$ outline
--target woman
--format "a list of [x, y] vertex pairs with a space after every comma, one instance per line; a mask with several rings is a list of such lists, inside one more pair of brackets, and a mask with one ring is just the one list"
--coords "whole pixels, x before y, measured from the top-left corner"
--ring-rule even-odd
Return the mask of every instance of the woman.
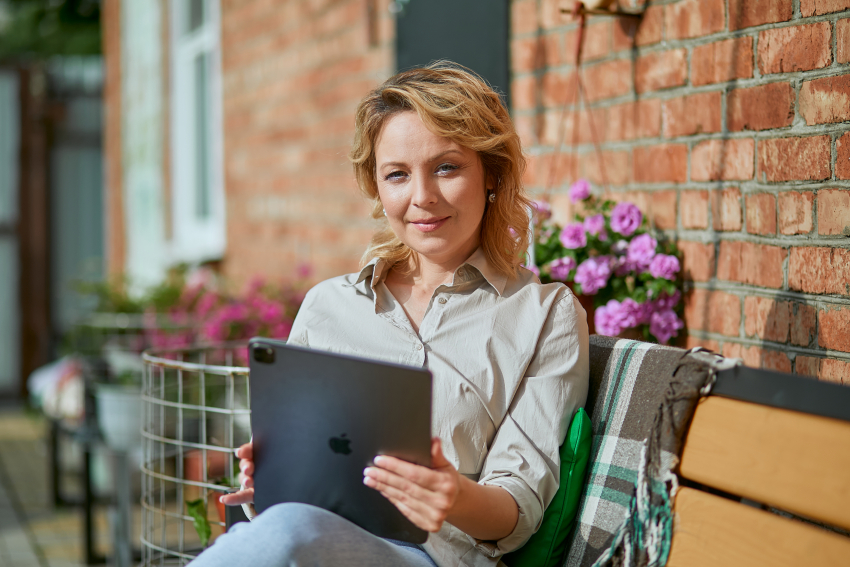
[[[326, 511], [300, 504], [280, 504], [224, 535], [196, 561], [203, 566], [242, 560], [253, 565], [495, 565], [501, 555], [520, 547], [537, 528], [559, 482], [559, 449], [572, 414], [585, 403], [588, 377], [588, 340], [585, 312], [563, 284], [541, 285], [533, 274], [519, 265], [528, 243], [527, 216], [529, 205], [521, 183], [525, 165], [518, 136], [498, 95], [478, 77], [452, 64], [441, 63], [397, 74], [365, 98], [358, 107], [351, 159], [361, 191], [373, 202], [373, 217], [384, 221], [365, 254], [360, 272], [322, 282], [308, 293], [292, 329], [290, 343], [429, 368], [433, 374], [432, 469], [381, 456], [364, 473], [363, 483], [379, 491], [415, 524], [432, 533], [423, 547], [383, 540]], [[253, 501], [252, 446], [238, 449], [244, 490], [222, 498], [230, 506]]]

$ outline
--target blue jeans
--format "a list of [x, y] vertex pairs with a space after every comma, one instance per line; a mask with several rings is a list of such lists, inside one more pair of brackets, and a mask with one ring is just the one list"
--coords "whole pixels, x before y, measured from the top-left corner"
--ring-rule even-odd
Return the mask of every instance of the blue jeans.
[[387, 567], [436, 567], [435, 563], [420, 546], [378, 538], [338, 515], [313, 506], [297, 503], [282, 503], [269, 508], [249, 523], [237, 523], [191, 563], [193, 567], [229, 567], [237, 565], [249, 565], [253, 567], [333, 567], [340, 566]]

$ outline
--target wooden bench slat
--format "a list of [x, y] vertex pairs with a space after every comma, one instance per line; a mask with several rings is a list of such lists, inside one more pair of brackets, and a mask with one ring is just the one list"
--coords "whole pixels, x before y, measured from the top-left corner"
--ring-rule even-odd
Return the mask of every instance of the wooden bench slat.
[[676, 518], [671, 551], [667, 567], [798, 567], [802, 565], [850, 565], [850, 539], [805, 523], [785, 518], [748, 506], [684, 486], [678, 493], [674, 503]]
[[699, 402], [685, 443], [680, 469], [683, 477], [721, 490], [850, 530], [850, 423], [838, 420], [769, 407], [710, 395]]

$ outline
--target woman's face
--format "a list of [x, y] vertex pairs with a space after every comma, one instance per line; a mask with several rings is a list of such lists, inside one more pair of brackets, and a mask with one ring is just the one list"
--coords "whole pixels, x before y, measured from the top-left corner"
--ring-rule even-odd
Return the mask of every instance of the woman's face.
[[376, 143], [376, 176], [379, 195], [391, 228], [403, 243], [429, 261], [438, 264], [459, 265], [479, 246], [480, 230], [486, 203], [485, 175], [477, 152], [429, 131], [414, 111], [405, 111], [394, 115], [384, 124]]

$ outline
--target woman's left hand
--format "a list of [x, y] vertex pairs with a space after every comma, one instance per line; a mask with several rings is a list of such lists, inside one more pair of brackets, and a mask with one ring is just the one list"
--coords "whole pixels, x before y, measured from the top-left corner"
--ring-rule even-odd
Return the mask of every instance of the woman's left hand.
[[364, 484], [377, 490], [397, 507], [409, 520], [422, 529], [431, 532], [437, 532], [452, 511], [459, 496], [463, 484], [461, 475], [443, 456], [440, 439], [434, 438], [431, 445], [432, 469], [389, 456], [379, 456], [374, 459], [374, 465], [364, 470]]

